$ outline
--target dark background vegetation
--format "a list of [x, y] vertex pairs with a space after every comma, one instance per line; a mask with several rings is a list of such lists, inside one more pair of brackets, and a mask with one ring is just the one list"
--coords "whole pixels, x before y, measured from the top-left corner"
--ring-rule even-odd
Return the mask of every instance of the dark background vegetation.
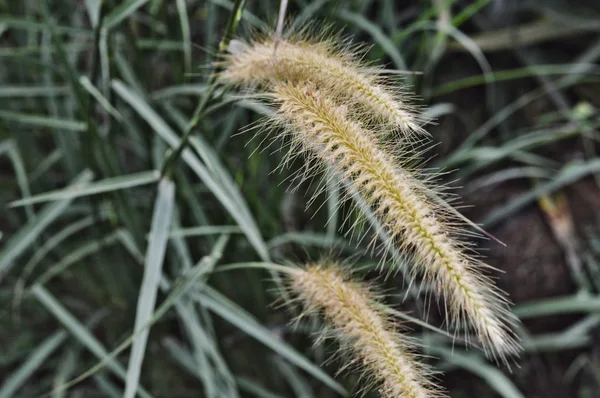
[[[232, 263], [303, 261], [332, 251], [365, 267], [377, 265], [377, 255], [364, 251], [368, 238], [356, 246], [343, 220], [354, 215], [345, 206], [339, 207], [339, 191], [334, 185], [307, 201], [318, 189], [316, 181], [290, 184], [289, 178], [303, 161], [274, 173], [284, 154], [275, 145], [262, 152], [252, 132], [236, 134], [267, 110], [250, 100], [234, 101], [233, 94], [216, 90], [192, 131], [191, 151], [173, 165], [170, 178], [159, 178], [169, 149], [183, 135], [199, 101], [206, 97], [209, 72], [233, 5], [229, 0], [104, 0], [53, 0], [4, 0], [0, 2], [0, 288], [0, 397], [121, 397], [127, 383], [145, 397], [335, 397], [335, 381], [352, 393], [360, 390], [356, 371], [330, 378], [345, 360], [326, 361], [335, 345], [311, 345], [317, 321], [290, 327], [291, 313], [272, 305], [278, 294], [272, 274], [260, 268], [215, 272]], [[403, 75], [426, 115], [437, 122], [428, 127], [436, 144], [427, 155], [428, 165], [449, 171], [443, 176], [465, 204], [461, 211], [507, 245], [484, 239], [477, 242], [488, 263], [499, 269], [498, 284], [510, 294], [523, 325], [523, 354], [510, 369], [490, 363], [478, 351], [414, 323], [407, 323], [433, 357], [430, 362], [445, 373], [439, 379], [453, 397], [600, 397], [600, 158], [597, 154], [600, 7], [597, 1], [536, 0], [326, 1], [290, 0], [287, 18], [299, 24], [328, 22], [356, 41], [371, 45], [366, 58], [386, 64], [389, 69], [417, 72]], [[280, 1], [249, 1], [237, 33], [247, 39], [250, 31], [273, 27]], [[110, 356], [133, 332], [137, 314], [138, 325], [152, 319], [139, 386], [131, 371], [141, 359], [125, 350]], [[390, 293], [389, 303], [423, 320], [424, 299], [405, 294], [406, 285], [399, 275], [382, 282]], [[156, 307], [142, 287], [144, 266], [161, 278]], [[89, 371], [88, 376], [65, 391], [52, 389]], [[435, 302], [427, 322], [444, 329]], [[168, 242], [163, 264], [159, 243]], [[173, 218], [159, 218], [174, 209]]]

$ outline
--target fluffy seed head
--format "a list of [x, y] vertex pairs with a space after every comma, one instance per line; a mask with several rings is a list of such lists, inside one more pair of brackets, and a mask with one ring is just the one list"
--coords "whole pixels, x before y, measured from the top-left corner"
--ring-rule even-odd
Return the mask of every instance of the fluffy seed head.
[[290, 286], [309, 312], [319, 312], [327, 320], [344, 346], [348, 346], [361, 363], [365, 371], [381, 385], [380, 390], [382, 396], [386, 398], [427, 398], [444, 396], [428, 378], [430, 371], [426, 366], [416, 360], [413, 346], [408, 338], [395, 331], [391, 322], [378, 310], [379, 305], [375, 300], [372, 293], [365, 285], [352, 281], [348, 274], [335, 264], [317, 263], [290, 274]]
[[396, 92], [379, 70], [374, 68], [369, 68], [361, 62], [351, 49], [337, 45], [332, 40], [312, 41], [300, 37], [279, 41], [275, 51], [275, 39], [271, 37], [249, 44], [238, 42], [234, 45], [232, 53], [227, 56], [222, 64], [224, 70], [219, 74], [220, 81], [227, 84], [248, 87], [256, 86], [271, 82], [292, 82], [313, 81], [323, 92], [341, 102], [349, 104], [352, 111], [360, 113], [361, 120], [371, 120], [379, 124], [380, 130], [400, 130], [404, 137], [422, 137], [427, 134], [421, 127], [414, 111], [402, 98], [406, 99], [408, 94]]
[[489, 278], [480, 273], [484, 264], [466, 254], [464, 245], [454, 237], [461, 232], [444, 219], [447, 210], [433, 201], [421, 181], [415, 180], [413, 174], [399, 166], [391, 155], [378, 143], [376, 134], [349, 118], [347, 108], [336, 103], [310, 83], [277, 83], [272, 86], [274, 102], [279, 103], [279, 117], [298, 147], [332, 167], [357, 191], [372, 208], [391, 238], [390, 241], [413, 253], [415, 258], [415, 270], [434, 283], [438, 295], [444, 296], [452, 325], [458, 328], [467, 321], [471, 324], [489, 356], [506, 360], [506, 355], [517, 353], [519, 346], [509, 326], [513, 321], [506, 299]]

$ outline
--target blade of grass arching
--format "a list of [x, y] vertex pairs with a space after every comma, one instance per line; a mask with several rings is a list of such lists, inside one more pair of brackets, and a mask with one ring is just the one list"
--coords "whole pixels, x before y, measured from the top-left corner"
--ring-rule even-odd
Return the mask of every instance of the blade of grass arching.
[[473, 15], [478, 12], [481, 8], [485, 7], [491, 0], [476, 0], [462, 10], [462, 11], [452, 18], [451, 24], [456, 28], [457, 28], [465, 22]]
[[27, 114], [9, 111], [0, 110], [0, 120], [16, 122], [25, 126], [36, 127], [43, 127], [63, 130], [75, 132], [86, 132], [87, 126], [85, 122], [74, 120], [68, 120], [40, 115]]
[[496, 172], [480, 175], [482, 176], [471, 180], [468, 182], [464, 189], [465, 195], [471, 194], [482, 189], [489, 188], [500, 183], [516, 179], [540, 179], [545, 180], [551, 178], [553, 173], [546, 169], [539, 167], [516, 167], [512, 168], [505, 168]]
[[190, 28], [188, 20], [187, 6], [185, 0], [176, 0], [176, 5], [178, 13], [181, 30], [184, 56], [184, 72], [187, 78], [192, 70], [191, 38]]
[[[473, 40], [483, 51], [488, 52], [501, 51], [514, 48], [516, 42], [522, 48], [540, 43], [557, 38], [564, 38], [575, 35], [579, 35], [588, 32], [600, 30], [600, 26], [596, 20], [584, 21], [572, 26], [566, 26], [546, 18], [543, 18], [536, 21], [521, 24], [517, 26], [513, 25], [508, 27], [495, 30], [489, 30], [473, 36]], [[450, 43], [449, 48], [455, 50], [461, 49], [454, 43]]]
[[557, 297], [529, 302], [520, 303], [513, 308], [513, 313], [521, 319], [540, 317], [562, 314], [583, 313], [594, 313], [600, 311], [600, 297], [577, 294], [564, 297]]
[[[19, 150], [14, 140], [8, 140], [0, 142], [0, 156], [5, 152], [7, 152], [13, 166], [22, 197], [26, 199], [31, 196], [30, 186], [23, 160]], [[25, 208], [28, 221], [32, 221], [35, 217], [33, 206], [29, 205]]]
[[130, 64], [126, 57], [119, 51], [115, 51], [114, 58], [116, 67], [123, 78], [136, 92], [140, 95], [145, 92], [144, 88], [142, 83], [137, 76], [133, 68]]
[[[261, 258], [266, 261], [269, 257], [268, 250], [256, 223], [242, 197], [237, 187], [224, 187], [218, 183], [214, 175], [200, 161], [191, 150], [185, 149], [182, 154], [183, 159], [217, 198], [244, 231], [245, 234]], [[179, 137], [151, 107], [136, 93], [119, 81], [113, 81], [112, 86], [116, 93], [138, 113], [152, 127], [155, 132], [173, 148], [177, 148], [180, 143]], [[231, 196], [232, 191], [236, 191], [235, 200]]]
[[152, 92], [151, 97], [154, 101], [160, 101], [172, 99], [178, 96], [192, 96], [197, 97], [201, 97], [207, 88], [206, 84], [202, 83], [187, 83], [185, 84], [175, 85], [166, 87]]
[[[540, 64], [519, 68], [505, 70], [495, 71], [491, 75], [493, 78], [494, 82], [499, 82], [525, 78], [528, 78], [534, 75], [540, 76], [559, 75], [564, 74], [583, 77], [584, 74], [597, 73], [599, 69], [596, 65], [588, 63], [579, 63], [577, 64], [550, 64], [546, 65]], [[439, 96], [486, 83], [486, 75], [477, 75], [455, 80], [442, 84], [433, 90], [431, 96]], [[579, 70], [581, 67], [583, 71]]]
[[105, 97], [93, 84], [87, 76], [81, 76], [79, 81], [82, 86], [98, 103], [106, 112], [113, 116], [116, 120], [120, 121], [124, 120], [122, 116]]
[[200, 304], [234, 325], [238, 328], [273, 350], [293, 364], [304, 370], [341, 395], [347, 394], [344, 388], [321, 369], [286, 343], [274, 337], [272, 332], [262, 325], [243, 309], [213, 289], [208, 286], [200, 292], [193, 296]]
[[103, 25], [103, 29], [110, 30], [115, 27], [130, 16], [140, 8], [148, 2], [148, 0], [127, 0], [122, 2], [109, 13], [105, 17]]
[[[335, 14], [347, 22], [355, 24], [363, 30], [370, 34], [374, 41], [379, 44], [382, 48], [392, 60], [396, 68], [400, 70], [407, 70], [407, 65], [396, 44], [382, 31], [380, 27], [359, 14], [344, 10], [342, 10]], [[407, 83], [412, 84], [411, 75], [406, 75]]]
[[252, 219], [244, 199], [237, 185], [216, 154], [215, 150], [209, 146], [207, 142], [200, 137], [191, 137], [189, 141], [191, 146], [200, 156], [202, 160], [213, 176], [218, 184], [225, 190], [226, 190], [232, 201], [233, 199], [241, 210], [242, 208], [246, 219]]
[[142, 364], [149, 332], [149, 328], [145, 326], [150, 319], [154, 310], [162, 267], [166, 251], [168, 239], [168, 233], [171, 227], [175, 196], [175, 185], [170, 181], [164, 178], [158, 185], [158, 193], [154, 208], [145, 259], [144, 274], [138, 299], [134, 329], [137, 336], [133, 342], [128, 366], [124, 398], [133, 398], [138, 387]]
[[457, 366], [469, 372], [478, 376], [487, 383], [489, 387], [499, 394], [502, 398], [526, 398], [513, 383], [500, 369], [485, 362], [478, 357], [466, 355], [458, 350], [445, 348], [440, 346], [429, 346], [427, 349], [428, 354], [439, 356], [445, 361], [452, 365]]
[[65, 95], [70, 93], [68, 87], [62, 86], [49, 87], [45, 86], [39, 86], [31, 85], [33, 86], [17, 85], [0, 85], [0, 98], [8, 98], [12, 99], [19, 98], [24, 98], [51, 97], [55, 97], [59, 95]]
[[[18, 18], [8, 15], [2, 15], [0, 18], [0, 24], [10, 28], [15, 29], [38, 32], [42, 31], [46, 31], [51, 28], [50, 24], [42, 22], [38, 22], [28, 19]], [[92, 33], [90, 30], [79, 27], [56, 24], [52, 28], [59, 34], [79, 35], [83, 38], [91, 37]]]
[[[64, 212], [71, 203], [71, 199], [67, 199], [44, 206], [37, 216], [35, 220], [29, 222], [22, 227], [8, 240], [0, 251], [0, 281], [14, 264], [13, 261], [35, 242], [44, 229]], [[89, 170], [85, 170], [74, 179], [72, 185], [83, 184], [88, 182], [92, 179], [92, 174]]]
[[243, 233], [243, 230], [239, 226], [231, 225], [224, 226], [205, 226], [186, 228], [181, 228], [173, 229], [169, 234], [170, 238], [185, 237], [191, 237], [211, 235], [230, 234], [234, 234]]
[[557, 176], [550, 181], [539, 185], [511, 200], [505, 205], [490, 212], [485, 218], [482, 223], [488, 228], [492, 226], [532, 203], [540, 196], [551, 193], [558, 189], [565, 187], [589, 175], [600, 172], [600, 157], [586, 162], [573, 162], [566, 165], [561, 169]]
[[30, 181], [35, 182], [47, 172], [54, 166], [63, 158], [63, 154], [61, 150], [57, 148], [41, 160], [34, 169], [30, 172]]
[[162, 39], [158, 40], [148, 39], [135, 39], [135, 45], [136, 49], [144, 51], [148, 51], [173, 52], [183, 52], [182, 50], [184, 46], [183, 42], [176, 40], [168, 40]]
[[450, 338], [452, 342], [457, 339], [457, 336], [441, 329], [431, 325], [426, 322], [419, 319], [411, 316], [403, 312], [395, 310], [387, 305], [382, 305], [380, 309], [384, 312], [396, 317], [400, 318], [404, 320], [415, 324]]
[[580, 348], [590, 345], [592, 342], [592, 336], [590, 335], [600, 322], [600, 314], [591, 314], [560, 332], [546, 333], [525, 338], [522, 340], [523, 349], [527, 352], [554, 352]]
[[160, 171], [154, 170], [121, 176], [109, 178], [91, 183], [77, 185], [58, 190], [48, 192], [30, 197], [30, 198], [14, 201], [9, 204], [10, 207], [15, 207], [44, 202], [70, 199], [102, 193], [115, 191], [150, 184], [159, 180], [160, 176]]
[[306, 232], [291, 232], [278, 235], [266, 243], [267, 247], [271, 250], [278, 246], [290, 243], [293, 243], [304, 246], [312, 246], [324, 248], [339, 249], [350, 251], [354, 251], [357, 247], [344, 239], [336, 236], [331, 237], [329, 234]]
[[[200, 156], [202, 160], [212, 175], [215, 182], [220, 188], [224, 195], [228, 197], [230, 201], [235, 202], [232, 206], [236, 208], [238, 213], [242, 214], [237, 218], [232, 214], [250, 241], [255, 247], [261, 259], [268, 261], [268, 256], [267, 247], [259, 230], [255, 220], [251, 213], [245, 200], [241, 193], [239, 188], [216, 154], [215, 150], [208, 145], [204, 140], [199, 137], [190, 137], [189, 141], [190, 145]], [[239, 222], [242, 220], [243, 224]]]
[[[126, 378], [126, 373], [124, 367], [113, 358], [109, 354], [99, 341], [92, 335], [86, 326], [81, 323], [47, 290], [43, 286], [36, 284], [31, 289], [33, 296], [37, 298], [40, 303], [46, 307], [81, 344], [102, 361], [106, 360], [108, 369], [124, 381]], [[138, 390], [140, 397], [151, 398], [150, 394], [140, 386]], [[56, 389], [60, 389], [64, 386], [57, 386]], [[66, 386], [71, 385], [67, 382]]]
[[31, 351], [31, 353], [21, 366], [8, 375], [0, 387], [0, 398], [9, 398], [14, 397], [19, 388], [44, 364], [47, 359], [66, 339], [69, 335], [64, 331], [60, 331], [54, 333]]
[[[187, 293], [189, 288], [213, 270], [216, 263], [220, 260], [223, 251], [229, 239], [227, 235], [222, 235], [217, 241], [209, 255], [204, 257], [199, 263], [188, 272], [180, 277], [172, 286], [171, 292], [161, 304], [147, 323], [138, 333], [152, 325], [163, 317], [167, 311], [180, 302], [183, 295]], [[83, 340], [85, 346], [100, 358], [100, 362], [79, 376], [59, 388], [63, 389], [67, 388], [94, 374], [106, 366], [125, 381], [126, 374], [120, 363], [115, 363], [115, 358], [132, 344], [137, 335], [136, 333], [130, 335], [127, 339], [111, 352], [107, 353], [97, 340], [86, 331], [75, 327], [76, 337]], [[60, 307], [55, 314], [61, 316], [60, 320], [71, 326], [74, 319], [41, 285], [35, 285], [33, 289], [35, 294], [41, 295], [44, 300], [50, 298], [50, 308]], [[140, 386], [137, 391], [144, 397], [150, 397]], [[163, 277], [160, 284], [170, 286]]]
[[136, 243], [133, 237], [129, 231], [123, 229], [119, 229], [119, 239], [121, 243], [127, 252], [140, 264], [144, 264], [144, 255], [139, 248]]
[[469, 166], [462, 169], [457, 174], [462, 177], [470, 176], [475, 172], [505, 159], [514, 158], [517, 153], [530, 153], [533, 149], [552, 144], [577, 136], [584, 134], [577, 126], [568, 122], [561, 126], [541, 129], [522, 134], [500, 146], [489, 146], [481, 145], [473, 148], [465, 154], [461, 161], [465, 162], [472, 159]]

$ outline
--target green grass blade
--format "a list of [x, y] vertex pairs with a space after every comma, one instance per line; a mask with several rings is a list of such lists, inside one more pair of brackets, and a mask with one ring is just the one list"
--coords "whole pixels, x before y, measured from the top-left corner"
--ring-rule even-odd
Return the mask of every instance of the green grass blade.
[[[0, 253], [0, 281], [14, 264], [13, 261], [35, 242], [38, 237], [45, 229], [49, 225], [65, 211], [71, 203], [70, 198], [47, 205], [41, 210], [36, 219], [29, 222], [19, 229], [5, 244]], [[83, 184], [91, 180], [92, 174], [88, 169], [76, 177], [71, 185]]]
[[87, 76], [81, 76], [79, 81], [83, 88], [97, 101], [100, 106], [117, 120], [122, 122], [123, 117], [112, 105], [104, 96], [93, 84]]
[[151, 317], [154, 310], [160, 278], [168, 240], [168, 233], [170, 229], [173, 214], [175, 194], [175, 186], [170, 180], [162, 179], [158, 186], [158, 195], [156, 200], [152, 218], [152, 222], [145, 259], [144, 274], [138, 299], [134, 329], [137, 336], [132, 345], [127, 374], [124, 398], [133, 398], [138, 386], [149, 330], [144, 327]]
[[573, 162], [564, 166], [556, 177], [550, 181], [540, 185], [521, 195], [510, 201], [505, 205], [490, 212], [486, 217], [483, 222], [486, 228], [490, 227], [532, 203], [539, 197], [569, 185], [591, 174], [600, 173], [600, 159], [596, 158], [586, 162]]
[[75, 120], [67, 120], [40, 115], [26, 114], [16, 112], [0, 110], [0, 120], [16, 122], [27, 126], [36, 127], [42, 127], [59, 129], [76, 132], [83, 132], [87, 130], [87, 123]]
[[126, 0], [120, 4], [108, 14], [106, 16], [104, 20], [103, 29], [110, 30], [126, 19], [149, 1], [147, 0]]
[[171, 238], [186, 237], [204, 236], [211, 235], [230, 234], [234, 234], [243, 233], [243, 230], [239, 226], [233, 225], [228, 225], [224, 226], [205, 226], [186, 228], [180, 228], [172, 230], [169, 235]]
[[140, 186], [150, 184], [156, 182], [160, 177], [160, 171], [154, 170], [127, 175], [109, 178], [96, 182], [78, 185], [33, 196], [29, 198], [18, 200], [10, 203], [10, 207], [16, 207], [36, 203], [61, 200], [73, 199], [79, 197], [92, 195]]
[[502, 398], [526, 398], [517, 388], [509, 378], [496, 367], [488, 364], [477, 357], [465, 355], [457, 350], [452, 350], [442, 347], [436, 346], [432, 346], [427, 348], [429, 353], [439, 356], [449, 363], [468, 371], [478, 376], [486, 382], [488, 386], [498, 393]]
[[70, 93], [69, 88], [65, 86], [55, 86], [51, 87], [45, 86], [35, 86], [13, 85], [2, 85], [0, 88], [0, 98], [21, 98], [44, 97], [46, 96], [50, 97], [54, 97], [58, 95], [65, 95]]
[[188, 20], [188, 15], [187, 8], [185, 0], [176, 0], [176, 5], [179, 17], [180, 24], [181, 28], [182, 40], [184, 56], [184, 72], [188, 77], [192, 70], [191, 36], [190, 27]]
[[596, 297], [587, 295], [573, 295], [564, 297], [556, 297], [528, 302], [521, 303], [513, 308], [513, 313], [521, 319], [547, 316], [560, 314], [583, 313], [591, 313], [600, 312], [600, 297]]
[[[28, 198], [31, 196], [30, 185], [24, 162], [18, 147], [13, 140], [7, 140], [0, 143], [0, 154], [6, 151], [13, 165], [17, 181], [23, 198]], [[30, 204], [25, 210], [29, 221], [32, 221], [35, 217], [33, 208]]]

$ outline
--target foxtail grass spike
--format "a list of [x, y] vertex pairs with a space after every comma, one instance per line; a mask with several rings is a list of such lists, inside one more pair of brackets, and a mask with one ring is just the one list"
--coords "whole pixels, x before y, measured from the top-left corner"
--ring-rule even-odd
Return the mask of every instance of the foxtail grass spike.
[[430, 379], [431, 369], [417, 360], [413, 344], [409, 338], [396, 331], [393, 324], [381, 310], [373, 292], [363, 284], [353, 281], [344, 269], [333, 263], [322, 262], [309, 265], [303, 270], [290, 273], [290, 285], [291, 289], [308, 313], [315, 312], [320, 314], [326, 319], [344, 348], [348, 348], [349, 354], [362, 364], [362, 370], [368, 378], [378, 383], [381, 396], [385, 398], [429, 398], [445, 396]]
[[380, 131], [399, 130], [404, 138], [421, 139], [428, 134], [421, 127], [413, 108], [405, 102], [409, 95], [400, 92], [390, 84], [390, 77], [382, 74], [382, 70], [365, 64], [351, 47], [339, 45], [333, 40], [312, 41], [301, 37], [277, 40], [274, 36], [248, 44], [236, 41], [231, 50], [222, 63], [224, 70], [219, 76], [220, 81], [226, 84], [247, 87], [253, 87], [272, 82], [293, 82], [312, 81], [331, 97], [352, 104], [351, 109], [359, 114], [362, 120], [368, 120], [379, 124]]
[[414, 173], [399, 166], [394, 158], [377, 140], [377, 135], [349, 117], [347, 108], [335, 102], [312, 83], [277, 83], [272, 86], [272, 98], [279, 106], [276, 122], [283, 125], [299, 148], [317, 157], [321, 164], [330, 165], [357, 191], [372, 208], [394, 244], [413, 254], [415, 267], [412, 272], [421, 274], [437, 288], [437, 294], [444, 297], [451, 324], [458, 329], [468, 323], [472, 325], [488, 356], [506, 361], [506, 356], [519, 352], [519, 346], [510, 327], [513, 319], [506, 299], [489, 278], [480, 272], [486, 265], [466, 253], [466, 245], [454, 237], [463, 232], [444, 218], [451, 215], [448, 210], [433, 201], [423, 182], [415, 178]]

